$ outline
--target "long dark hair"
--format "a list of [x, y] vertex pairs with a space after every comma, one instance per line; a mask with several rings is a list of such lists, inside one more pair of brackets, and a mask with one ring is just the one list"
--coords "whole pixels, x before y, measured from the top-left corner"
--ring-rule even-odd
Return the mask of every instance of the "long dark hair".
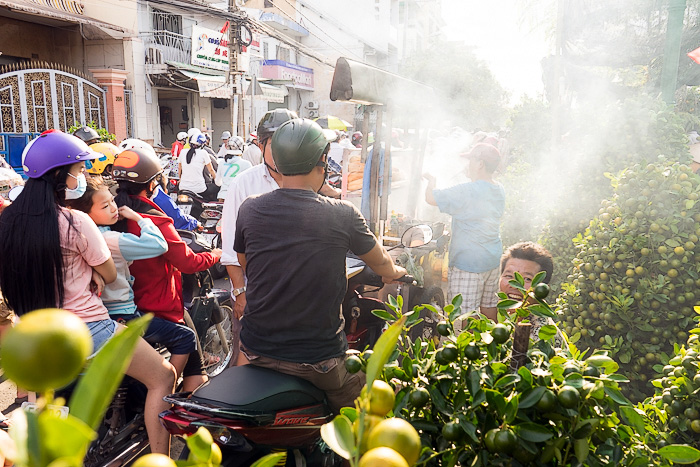
[[193, 157], [196, 151], [196, 148], [191, 146], [186, 155], [186, 158], [187, 164], [190, 164]]
[[72, 227], [72, 216], [59, 208], [65, 204], [65, 182], [71, 166], [67, 165], [51, 171], [40, 178], [27, 180], [23, 190], [15, 201], [3, 211], [0, 217], [0, 287], [8, 305], [16, 314], [21, 315], [36, 309], [51, 307], [62, 307], [64, 303], [64, 267], [58, 216], [65, 216]]

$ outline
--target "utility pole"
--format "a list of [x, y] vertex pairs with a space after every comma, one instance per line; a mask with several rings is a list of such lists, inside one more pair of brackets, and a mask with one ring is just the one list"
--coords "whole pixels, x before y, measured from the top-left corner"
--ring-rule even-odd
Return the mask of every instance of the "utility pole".
[[[238, 23], [230, 20], [229, 29], [228, 57], [229, 63], [228, 78], [228, 82], [231, 86], [231, 90], [235, 90], [230, 97], [231, 121], [232, 131], [236, 122], [236, 102], [235, 95], [238, 94], [238, 102], [241, 103], [242, 99], [242, 86], [237, 86], [236, 79], [238, 68], [238, 60], [240, 27]], [[239, 10], [235, 0], [229, 0], [228, 7], [229, 13], [237, 13]], [[239, 124], [235, 133], [242, 136], [242, 129]], [[243, 84], [239, 82], [238, 85]], [[238, 114], [240, 118], [240, 112]]]
[[680, 52], [681, 38], [683, 30], [683, 24], [686, 7], [686, 0], [670, 0], [668, 8], [668, 17], [663, 66], [661, 77], [661, 94], [664, 101], [669, 104], [673, 104], [675, 100], [675, 92], [677, 87]]

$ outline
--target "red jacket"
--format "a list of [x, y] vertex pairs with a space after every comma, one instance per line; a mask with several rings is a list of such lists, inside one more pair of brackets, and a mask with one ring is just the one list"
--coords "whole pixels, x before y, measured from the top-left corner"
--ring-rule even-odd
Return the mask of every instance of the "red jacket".
[[[219, 257], [211, 253], [194, 253], [181, 238], [173, 225], [173, 220], [166, 216], [155, 216], [147, 214], [140, 214], [145, 218], [151, 219], [161, 232], [168, 244], [168, 251], [162, 255], [154, 258], [134, 261], [129, 268], [134, 280], [133, 288], [135, 303], [139, 311], [152, 313], [160, 318], [175, 322], [183, 322], [184, 306], [182, 292], [181, 273], [190, 274], [210, 268], [218, 261]], [[136, 222], [128, 220], [127, 225], [128, 232], [140, 236], [140, 228]], [[146, 203], [162, 212], [158, 206], [145, 197], [135, 197]]]

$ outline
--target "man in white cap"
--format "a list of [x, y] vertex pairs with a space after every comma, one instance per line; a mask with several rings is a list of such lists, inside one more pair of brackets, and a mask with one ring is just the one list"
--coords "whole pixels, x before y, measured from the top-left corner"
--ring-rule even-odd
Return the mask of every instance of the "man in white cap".
[[251, 132], [249, 141], [246, 145], [242, 155], [243, 159], [248, 161], [254, 166], [263, 163], [263, 156], [262, 151], [259, 146], [258, 140], [258, 136], [257, 132]]
[[218, 158], [224, 158], [226, 154], [228, 148], [227, 146], [228, 142], [231, 137], [231, 132], [229, 131], [223, 131], [221, 138], [222, 142], [216, 156]]

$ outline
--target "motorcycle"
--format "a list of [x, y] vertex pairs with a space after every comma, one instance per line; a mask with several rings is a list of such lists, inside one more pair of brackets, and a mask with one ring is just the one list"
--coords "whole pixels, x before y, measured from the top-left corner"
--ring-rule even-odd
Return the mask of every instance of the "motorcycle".
[[[207, 428], [223, 451], [222, 465], [228, 467], [247, 466], [266, 453], [283, 451], [287, 453], [286, 465], [341, 466], [343, 460], [322, 442], [320, 435], [321, 426], [333, 419], [324, 392], [306, 380], [252, 365], [229, 367], [195, 391], [170, 395], [164, 399], [173, 404], [173, 408], [160, 414], [161, 422], [172, 435], [180, 436], [193, 434], [201, 426]], [[346, 331], [349, 349], [360, 350], [372, 346], [381, 333], [384, 321], [371, 314], [372, 309], [386, 309], [382, 302], [362, 296], [365, 288], [380, 288], [383, 284], [380, 277], [355, 256], [346, 260], [349, 285], [343, 308], [346, 319]], [[429, 243], [427, 232], [418, 228], [403, 235], [407, 240], [421, 234]], [[406, 275], [401, 281], [412, 284], [415, 279]], [[189, 453], [186, 448], [181, 455], [184, 460]]]

